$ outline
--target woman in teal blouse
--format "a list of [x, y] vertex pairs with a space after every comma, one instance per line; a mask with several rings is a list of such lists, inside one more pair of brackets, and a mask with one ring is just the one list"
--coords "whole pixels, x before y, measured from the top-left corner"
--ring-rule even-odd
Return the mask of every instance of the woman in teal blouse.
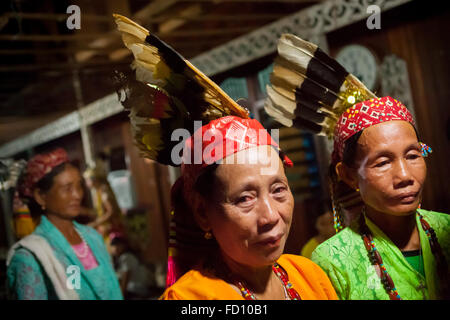
[[78, 169], [69, 162], [66, 152], [62, 149], [58, 149], [50, 153], [37, 155], [28, 162], [27, 169], [21, 184], [20, 194], [27, 199], [33, 218], [41, 221], [34, 232], [17, 243], [10, 249], [7, 260], [8, 296], [12, 299], [35, 299], [39, 300], [54, 299], [77, 299], [86, 300], [123, 299], [119, 284], [114, 271], [109, 254], [106, 249], [102, 238], [94, 229], [77, 223], [73, 220], [79, 215], [83, 196], [82, 179]]

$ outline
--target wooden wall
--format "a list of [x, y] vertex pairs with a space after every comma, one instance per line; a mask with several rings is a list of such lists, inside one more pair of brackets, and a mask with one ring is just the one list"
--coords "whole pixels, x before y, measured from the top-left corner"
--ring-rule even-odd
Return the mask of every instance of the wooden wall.
[[170, 208], [170, 191], [168, 167], [161, 165], [154, 161], [140, 158], [138, 149], [133, 142], [129, 122], [122, 123], [122, 135], [126, 153], [129, 158], [128, 167], [132, 174], [136, 190], [138, 202], [138, 207], [146, 209], [148, 213], [148, 221], [150, 238], [148, 242], [148, 247], [146, 248], [145, 257], [148, 262], [161, 262], [167, 260], [167, 251]]

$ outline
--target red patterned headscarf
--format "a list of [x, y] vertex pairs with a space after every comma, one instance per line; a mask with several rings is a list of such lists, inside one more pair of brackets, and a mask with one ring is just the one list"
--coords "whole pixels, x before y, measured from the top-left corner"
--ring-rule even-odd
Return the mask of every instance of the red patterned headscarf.
[[39, 154], [35, 156], [28, 161], [24, 177], [22, 183], [19, 188], [21, 196], [32, 197], [33, 195], [33, 191], [36, 185], [45, 175], [49, 173], [57, 166], [61, 164], [69, 161], [67, 153], [64, 149], [58, 148], [49, 153], [45, 154]]
[[383, 122], [397, 120], [401, 120], [409, 122], [414, 126], [414, 121], [412, 115], [402, 103], [388, 96], [381, 98], [376, 98], [358, 103], [345, 111], [340, 117], [336, 125], [334, 135], [334, 148], [332, 156], [333, 163], [342, 162], [345, 143], [350, 137], [364, 129]]
[[[245, 119], [235, 116], [227, 116], [212, 121], [198, 129], [185, 143], [184, 155], [182, 160], [181, 169], [185, 184], [192, 185], [205, 167], [240, 151], [250, 148], [263, 145], [270, 145], [280, 152], [279, 146], [272, 138], [263, 126], [256, 119]], [[292, 167], [293, 163], [287, 156], [281, 153], [280, 156], [285, 166]], [[197, 140], [202, 146], [196, 147]], [[218, 149], [213, 147], [220, 145]]]

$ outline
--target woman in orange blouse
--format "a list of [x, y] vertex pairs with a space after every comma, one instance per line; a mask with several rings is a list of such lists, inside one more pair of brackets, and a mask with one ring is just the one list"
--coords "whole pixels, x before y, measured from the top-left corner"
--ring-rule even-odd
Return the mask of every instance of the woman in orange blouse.
[[[292, 166], [292, 162], [279, 152], [278, 146], [258, 121], [230, 116], [211, 121], [200, 129], [203, 135], [214, 136], [215, 146], [224, 146], [212, 152], [207, 147], [212, 139], [203, 139], [201, 149], [194, 148], [195, 138], [188, 139], [183, 153], [194, 157], [195, 150], [202, 150], [202, 164], [190, 164], [189, 158], [183, 158], [182, 174], [171, 190], [174, 213], [171, 228], [168, 281], [169, 286], [160, 298], [169, 300], [220, 299], [264, 299], [269, 300], [338, 299], [327, 275], [313, 262], [301, 256], [282, 254], [291, 224], [294, 202], [285, 173], [283, 165]], [[242, 128], [238, 139], [230, 138], [230, 131]]]

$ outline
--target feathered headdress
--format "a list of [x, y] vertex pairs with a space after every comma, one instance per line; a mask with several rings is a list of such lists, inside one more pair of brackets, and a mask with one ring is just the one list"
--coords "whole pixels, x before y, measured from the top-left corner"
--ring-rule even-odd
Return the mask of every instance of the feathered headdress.
[[278, 43], [278, 53], [270, 79], [270, 83], [267, 87], [268, 97], [265, 104], [265, 109], [267, 113], [280, 123], [288, 127], [295, 126], [302, 128], [317, 134], [322, 134], [334, 139], [334, 150], [332, 155], [331, 182], [331, 193], [336, 231], [343, 228], [342, 218], [339, 212], [342, 208], [348, 209], [362, 204], [359, 193], [352, 189], [337, 178], [334, 172], [334, 165], [343, 160], [343, 155], [345, 143], [351, 136], [370, 126], [386, 121], [401, 120], [407, 121], [414, 125], [413, 118], [405, 106], [400, 102], [390, 97], [378, 98], [360, 81], [341, 66], [337, 61], [330, 57], [314, 44], [301, 39], [291, 34], [283, 34]]
[[275, 60], [273, 71], [270, 77], [271, 84], [267, 86], [268, 97], [265, 104], [265, 109], [267, 113], [280, 123], [288, 127], [295, 126], [306, 129], [316, 134], [326, 135], [332, 138], [336, 123], [342, 113], [356, 103], [376, 97], [364, 84], [346, 70], [335, 60], [331, 58], [316, 45], [291, 34], [283, 34], [279, 40], [277, 49], [279, 54]]
[[175, 165], [171, 159], [171, 151], [178, 141], [171, 141], [172, 132], [176, 129], [181, 128], [187, 129], [192, 135], [193, 131], [194, 120], [200, 120], [206, 122], [225, 116], [233, 115], [248, 119], [248, 111], [240, 106], [225, 93], [221, 88], [164, 42], [144, 28], [124, 16], [114, 14], [115, 21], [122, 36], [123, 41], [127, 48], [131, 50], [134, 56], [134, 60], [132, 65], [136, 72], [136, 79], [128, 79], [122, 75], [118, 75], [117, 79], [119, 83], [119, 97], [124, 107], [129, 110], [135, 140], [143, 156], [150, 158], [164, 164]]
[[[291, 34], [283, 34], [277, 43], [278, 55], [275, 60], [273, 71], [270, 76], [270, 83], [267, 87], [268, 96], [265, 103], [265, 109], [267, 113], [280, 123], [288, 127], [295, 126], [309, 131], [315, 134], [325, 135], [333, 139], [336, 126], [341, 114], [357, 103], [371, 99], [376, 97], [364, 84], [351, 74], [340, 64], [321, 50], [317, 45], [313, 44]], [[332, 173], [330, 187], [335, 225], [336, 231], [342, 230], [344, 223], [340, 209], [361, 205], [361, 199], [359, 194], [340, 181]]]

